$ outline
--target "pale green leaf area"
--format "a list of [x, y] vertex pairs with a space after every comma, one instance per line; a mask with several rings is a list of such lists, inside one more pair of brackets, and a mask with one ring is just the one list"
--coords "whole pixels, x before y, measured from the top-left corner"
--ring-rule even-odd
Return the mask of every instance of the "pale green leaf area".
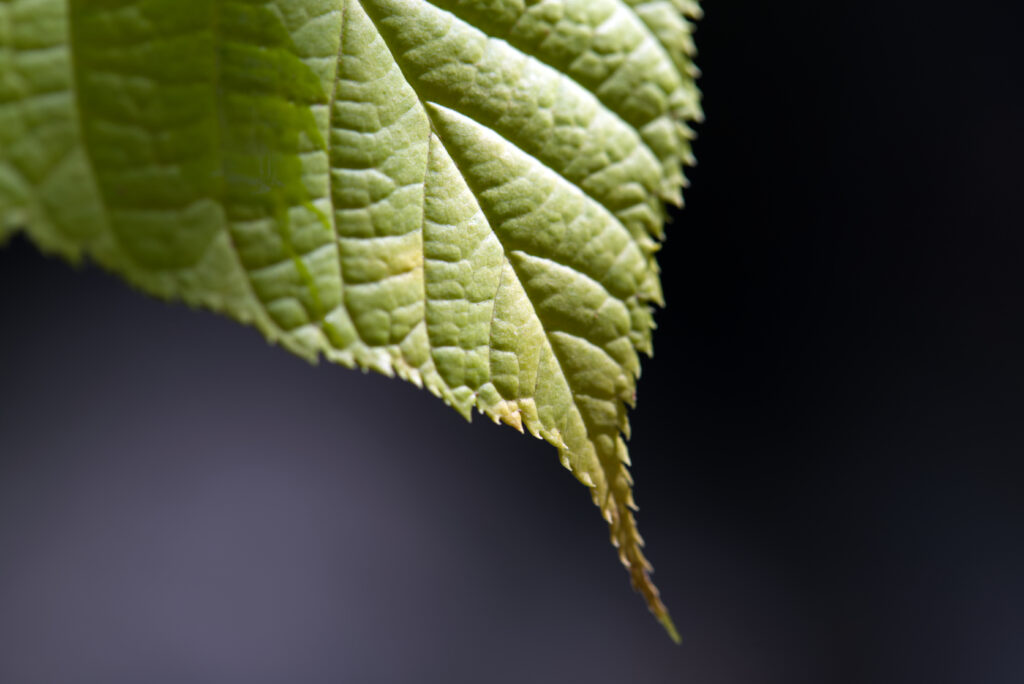
[[20, 229], [43, 250], [77, 262], [85, 256], [150, 294], [224, 312], [297, 354], [399, 376], [437, 395], [468, 418], [473, 409], [555, 444], [562, 464], [589, 488], [636, 587], [673, 638], [679, 639], [652, 582], [635, 521], [626, 443], [641, 352], [651, 352], [652, 305], [662, 303], [655, 253], [666, 221], [664, 203], [681, 204], [682, 166], [691, 162], [689, 122], [701, 117], [690, 33], [700, 7], [689, 0], [0, 0], [0, 241]]

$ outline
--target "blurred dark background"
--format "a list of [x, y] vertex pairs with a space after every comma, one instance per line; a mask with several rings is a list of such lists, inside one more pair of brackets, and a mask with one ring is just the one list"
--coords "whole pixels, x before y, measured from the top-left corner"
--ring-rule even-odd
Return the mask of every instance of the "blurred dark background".
[[645, 362], [631, 444], [640, 520], [658, 582], [685, 640], [672, 645], [629, 588], [588, 494], [558, 464], [551, 447], [478, 419], [470, 426], [432, 397], [404, 383], [296, 359], [229, 320], [148, 299], [92, 267], [75, 270], [16, 239], [0, 256], [0, 682], [33, 683], [619, 682], [727, 684], [1012, 683], [1024, 682], [1024, 234], [1021, 213], [1024, 107], [1020, 12], [1010, 2], [793, 2], [709, 2], [698, 35], [706, 108], [686, 208], [673, 223], [662, 259], [668, 308], [659, 314], [655, 357]]

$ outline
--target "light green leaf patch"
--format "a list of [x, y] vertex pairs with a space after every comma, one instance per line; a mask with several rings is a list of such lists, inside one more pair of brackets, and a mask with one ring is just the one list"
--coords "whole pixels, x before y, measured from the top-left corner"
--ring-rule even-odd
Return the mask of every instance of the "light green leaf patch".
[[681, 204], [682, 166], [691, 162], [688, 121], [700, 118], [691, 32], [700, 8], [689, 0], [0, 0], [0, 242], [21, 229], [42, 249], [76, 262], [86, 256], [151, 294], [217, 310], [251, 325], [295, 353], [398, 376], [430, 390], [468, 418], [473, 409], [555, 444], [562, 463], [589, 487], [636, 587], [673, 638], [679, 638], [653, 584], [636, 527], [625, 437], [640, 367], [638, 352], [650, 352], [651, 306], [662, 302], [655, 256], [666, 218], [664, 202]]

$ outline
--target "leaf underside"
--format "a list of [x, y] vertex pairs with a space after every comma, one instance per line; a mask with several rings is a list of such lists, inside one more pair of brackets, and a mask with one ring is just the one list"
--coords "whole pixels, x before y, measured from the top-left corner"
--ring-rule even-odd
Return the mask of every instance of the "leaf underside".
[[687, 121], [700, 119], [691, 33], [700, 8], [691, 0], [0, 0], [0, 242], [21, 229], [42, 249], [76, 262], [86, 256], [149, 293], [226, 313], [297, 354], [398, 376], [432, 392], [468, 418], [473, 409], [555, 444], [563, 465], [590, 489], [637, 590], [675, 640], [678, 636], [654, 586], [635, 521], [626, 443], [641, 352], [650, 353], [651, 305], [662, 303], [655, 253], [666, 217], [664, 203], [681, 204], [682, 166], [691, 162]]

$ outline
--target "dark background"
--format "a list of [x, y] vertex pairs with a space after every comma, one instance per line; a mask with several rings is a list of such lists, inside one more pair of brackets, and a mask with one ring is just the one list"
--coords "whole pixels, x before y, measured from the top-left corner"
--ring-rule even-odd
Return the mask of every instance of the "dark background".
[[657, 356], [645, 362], [631, 444], [641, 524], [659, 584], [685, 640], [673, 646], [630, 589], [587, 494], [558, 464], [551, 447], [478, 419], [470, 426], [432, 397], [403, 383], [334, 367], [308, 365], [226, 319], [147, 299], [95, 268], [73, 269], [15, 239], [0, 258], [0, 682], [32, 683], [618, 682], [728, 684], [962, 683], [1015, 684], [1024, 681], [1024, 296], [1021, 165], [1024, 154], [1024, 85], [1017, 47], [1024, 24], [1010, 2], [720, 2], [709, 2], [698, 35], [706, 112], [686, 207], [671, 227], [662, 260], [668, 307], [658, 315]]

